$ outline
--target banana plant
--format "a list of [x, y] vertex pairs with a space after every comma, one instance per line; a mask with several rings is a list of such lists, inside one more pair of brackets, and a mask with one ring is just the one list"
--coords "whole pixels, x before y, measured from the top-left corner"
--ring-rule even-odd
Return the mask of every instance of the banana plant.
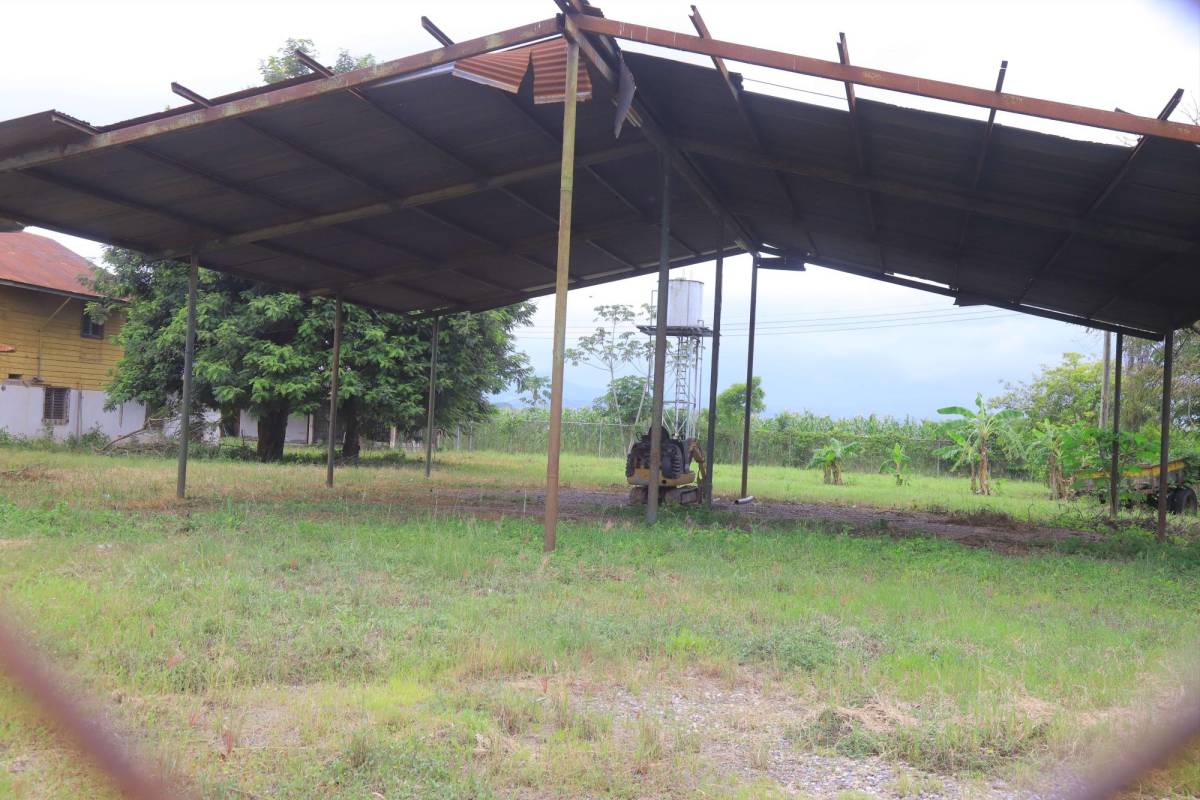
[[894, 443], [888, 458], [880, 466], [880, 472], [891, 472], [895, 480], [897, 486], [903, 486], [907, 481], [911, 459], [905, 451], [903, 445], [899, 442]]
[[837, 485], [843, 485], [843, 467], [844, 459], [859, 449], [859, 442], [843, 443], [832, 437], [827, 445], [815, 450], [809, 464], [810, 468], [820, 467], [823, 471], [823, 483]]
[[973, 491], [983, 495], [991, 495], [989, 455], [992, 447], [996, 440], [1009, 434], [1011, 420], [1021, 416], [1021, 412], [1014, 409], [1006, 409], [994, 412], [988, 409], [981, 394], [977, 394], [974, 411], [958, 406], [952, 406], [938, 409], [938, 414], [958, 416], [962, 419], [951, 421], [946, 427], [947, 434], [952, 430], [959, 432], [967, 442], [973, 446], [977, 465], [973, 475]]

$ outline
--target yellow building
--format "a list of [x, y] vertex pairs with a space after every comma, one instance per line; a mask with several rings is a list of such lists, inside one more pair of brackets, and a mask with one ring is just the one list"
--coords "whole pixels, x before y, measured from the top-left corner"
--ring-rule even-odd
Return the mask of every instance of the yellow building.
[[110, 314], [102, 325], [95, 322], [83, 311], [87, 303], [100, 297], [87, 284], [95, 269], [90, 262], [53, 240], [24, 231], [0, 233], [0, 429], [14, 436], [29, 437], [48, 435], [60, 440], [97, 430], [112, 438], [140, 429], [145, 424], [145, 409], [140, 403], [124, 403], [107, 410], [104, 387], [123, 352], [114, 339], [124, 319], [120, 311]]

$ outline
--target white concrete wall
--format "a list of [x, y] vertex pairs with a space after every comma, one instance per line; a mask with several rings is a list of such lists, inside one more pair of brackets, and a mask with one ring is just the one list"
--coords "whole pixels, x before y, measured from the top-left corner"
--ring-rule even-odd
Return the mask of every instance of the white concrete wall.
[[30, 386], [18, 381], [0, 381], [0, 428], [15, 436], [27, 438], [41, 437], [49, 430], [54, 439], [61, 441], [73, 436], [85, 434], [97, 429], [107, 437], [114, 438], [141, 429], [145, 423], [145, 406], [136, 402], [123, 403], [111, 410], [105, 410], [106, 393], [98, 390], [70, 389], [68, 423], [48, 426], [42, 420], [44, 388], [40, 386]]
[[[291, 414], [288, 419], [285, 434], [285, 442], [292, 444], [307, 444], [309, 433], [309, 416], [304, 414]], [[247, 411], [243, 409], [240, 413], [239, 426], [242, 438], [257, 440], [257, 418]]]

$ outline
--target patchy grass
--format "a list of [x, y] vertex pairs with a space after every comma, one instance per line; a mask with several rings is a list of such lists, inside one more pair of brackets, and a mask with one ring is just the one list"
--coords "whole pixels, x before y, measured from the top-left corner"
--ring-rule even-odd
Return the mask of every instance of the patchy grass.
[[[0, 484], [0, 540], [20, 543], [0, 548], [0, 597], [136, 745], [210, 797], [780, 797], [778, 765], [808, 754], [882, 758], [897, 768], [891, 796], [926, 795], [942, 776], [1022, 779], [1133, 728], [1143, 703], [1177, 692], [1196, 668], [1185, 661], [1200, 643], [1200, 571], [1176, 564], [1056, 554], [1011, 557], [933, 540], [835, 536], [782, 525], [746, 534], [703, 516], [672, 515], [655, 529], [623, 517], [608, 523], [563, 522], [558, 553], [542, 556], [538, 521], [407, 510], [391, 493], [421, 485], [416, 469], [343, 469], [336, 490], [325, 491], [316, 466], [199, 462], [192, 466], [192, 501], [176, 504], [171, 462], [0, 450], [0, 473], [21, 472], [21, 480]], [[0, 683], [0, 797], [98, 796], [94, 781], [10, 688]], [[437, 486], [505, 486], [512, 474], [466, 460], [439, 469]], [[1154, 778], [1146, 791], [1180, 797], [1200, 792], [1194, 758]]]

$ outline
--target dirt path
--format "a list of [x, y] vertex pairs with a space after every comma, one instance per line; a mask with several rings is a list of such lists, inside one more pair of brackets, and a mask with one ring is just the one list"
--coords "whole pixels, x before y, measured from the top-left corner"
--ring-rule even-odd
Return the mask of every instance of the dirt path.
[[[894, 510], [869, 506], [760, 501], [738, 506], [727, 498], [717, 498], [713, 511], [744, 530], [761, 525], [777, 525], [795, 522], [859, 534], [908, 536], [934, 536], [973, 546], [987, 547], [1006, 552], [1025, 552], [1032, 548], [1051, 547], [1071, 539], [1100, 539], [1097, 533], [1067, 528], [1043, 526], [1020, 522], [997, 512], [945, 513]], [[541, 516], [545, 493], [499, 489], [475, 490], [438, 488], [406, 495], [405, 501], [417, 501], [423, 506], [439, 510], [498, 515]], [[564, 489], [560, 493], [560, 516], [570, 519], [604, 519], [630, 514], [627, 491]]]

